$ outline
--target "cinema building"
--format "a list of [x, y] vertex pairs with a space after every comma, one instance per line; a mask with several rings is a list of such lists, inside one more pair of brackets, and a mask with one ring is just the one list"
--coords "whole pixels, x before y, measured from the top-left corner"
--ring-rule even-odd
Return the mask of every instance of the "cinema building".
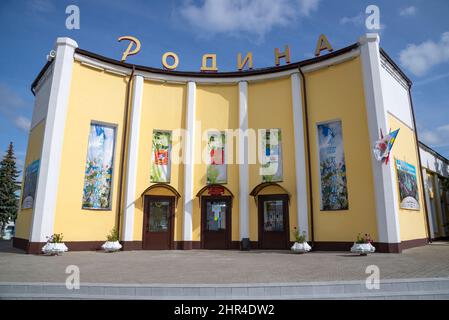
[[[231, 72], [187, 72], [153, 68], [121, 62], [80, 49], [75, 41], [65, 38], [57, 38], [54, 58], [46, 64], [32, 85], [35, 102], [26, 158], [21, 206], [17, 221], [14, 246], [36, 254], [52, 234], [62, 233], [69, 250], [98, 250], [112, 228], [117, 228], [123, 250], [186, 249], [288, 249], [295, 240], [295, 228], [306, 235], [315, 250], [348, 250], [359, 233], [370, 233], [378, 252], [398, 253], [407, 248], [424, 245], [431, 237], [423, 180], [411, 95], [411, 82], [379, 45], [379, 36], [368, 34], [352, 45], [312, 59], [268, 68]], [[399, 130], [388, 161], [378, 161], [373, 152], [374, 143], [391, 130]], [[262, 161], [250, 162], [250, 150], [256, 144], [262, 146]], [[257, 143], [250, 142], [244, 135], [251, 130], [256, 132]], [[188, 137], [177, 142], [176, 133], [182, 129]], [[222, 161], [231, 155], [244, 161]], [[230, 138], [228, 130], [239, 133]], [[269, 164], [277, 169], [264, 171]]]

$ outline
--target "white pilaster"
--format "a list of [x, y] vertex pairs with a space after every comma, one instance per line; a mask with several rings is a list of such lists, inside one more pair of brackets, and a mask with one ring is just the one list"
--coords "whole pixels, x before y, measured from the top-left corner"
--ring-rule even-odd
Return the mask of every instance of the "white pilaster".
[[441, 198], [440, 193], [441, 195], [439, 179], [438, 175], [434, 175], [434, 181], [435, 189], [434, 194], [436, 205], [436, 211], [437, 211], [440, 223], [438, 226], [438, 231], [441, 236], [446, 236], [447, 234], [446, 233], [445, 226], [447, 222], [445, 218], [445, 214], [443, 212], [443, 208], [441, 204]]
[[242, 80], [239, 84], [239, 130], [240, 128], [238, 145], [239, 151], [239, 156], [242, 161], [239, 165], [239, 212], [240, 234], [240, 240], [249, 240], [249, 171], [248, 144], [248, 139], [246, 135], [248, 128], [248, 83]]
[[131, 115], [130, 132], [128, 146], [128, 152], [126, 181], [125, 198], [125, 208], [122, 240], [127, 241], [133, 241], [134, 215], [135, 211], [136, 191], [137, 170], [139, 146], [139, 138], [143, 92], [143, 77], [139, 75], [135, 75], [133, 81], [132, 104]]
[[[369, 133], [372, 151], [375, 141], [379, 140], [380, 128], [384, 134], [390, 130], [387, 121], [387, 116], [381, 84], [379, 38], [378, 34], [366, 34], [366, 36], [360, 38], [359, 42], [361, 46], [361, 55], [368, 124]], [[375, 187], [376, 207], [378, 234], [378, 241], [382, 243], [401, 243], [398, 214], [398, 202], [394, 169], [394, 158], [386, 165], [376, 160], [373, 153], [371, 153], [373, 175]]]
[[303, 105], [301, 89], [301, 81], [298, 73], [291, 74], [291, 83], [293, 111], [294, 136], [295, 150], [296, 185], [297, 201], [297, 213], [298, 229], [301, 233], [305, 232], [307, 236], [307, 240], [309, 240], [308, 213], [307, 186], [306, 161], [306, 155], [304, 131], [303, 110]]
[[432, 201], [429, 194], [429, 182], [426, 169], [422, 169], [422, 173], [424, 184], [424, 195], [426, 199], [427, 208], [426, 208], [428, 219], [429, 225], [430, 237], [431, 239], [435, 238], [435, 230], [434, 221], [435, 221], [432, 210], [431, 201]]
[[31, 242], [45, 242], [53, 233], [58, 186], [64, 134], [72, 74], [74, 55], [74, 51], [78, 46], [76, 42], [69, 38], [58, 38], [55, 45], [56, 57], [55, 55], [53, 74], [46, 118], [39, 172], [29, 240]]
[[185, 163], [184, 170], [184, 205], [183, 228], [183, 241], [192, 241], [192, 222], [194, 198], [193, 187], [195, 147], [195, 125], [196, 103], [196, 82], [187, 82], [187, 97], [186, 134], [184, 146], [184, 152], [185, 156], [184, 159]]

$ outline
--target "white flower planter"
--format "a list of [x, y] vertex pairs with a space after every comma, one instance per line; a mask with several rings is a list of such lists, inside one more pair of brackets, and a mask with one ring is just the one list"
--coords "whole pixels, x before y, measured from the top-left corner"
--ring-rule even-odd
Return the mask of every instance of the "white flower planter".
[[372, 243], [365, 243], [357, 244], [359, 243], [354, 243], [354, 244], [351, 248], [351, 252], [353, 253], [357, 253], [361, 255], [366, 255], [369, 253], [374, 253], [375, 251], [375, 247], [370, 244]]
[[63, 253], [63, 252], [67, 252], [68, 250], [67, 246], [63, 243], [46, 243], [42, 249], [42, 251], [44, 254], [51, 255], [59, 255]]
[[120, 241], [107, 241], [102, 245], [102, 249], [103, 249], [107, 252], [112, 252], [119, 251], [122, 247], [122, 245], [118, 242]]
[[306, 253], [310, 251], [312, 249], [308, 243], [306, 242], [301, 243], [295, 242], [293, 246], [291, 247], [291, 251], [294, 253]]

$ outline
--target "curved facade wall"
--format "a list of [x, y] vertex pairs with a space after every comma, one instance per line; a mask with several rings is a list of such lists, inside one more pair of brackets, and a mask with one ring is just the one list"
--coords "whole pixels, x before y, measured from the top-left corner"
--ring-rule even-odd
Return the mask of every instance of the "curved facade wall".
[[[208, 74], [160, 71], [137, 66], [133, 72], [130, 66], [74, 48], [70, 69], [55, 69], [68, 86], [66, 112], [59, 114], [56, 121], [63, 121], [63, 133], [52, 143], [61, 145], [61, 156], [57, 182], [52, 190], [40, 188], [36, 193], [44, 195], [50, 192], [55, 196], [54, 218], [48, 230], [64, 234], [64, 240], [72, 250], [98, 249], [111, 229], [118, 228], [125, 249], [182, 249], [199, 248], [224, 249], [243, 248], [287, 249], [295, 239], [295, 228], [305, 232], [307, 239], [318, 249], [346, 249], [360, 233], [369, 233], [382, 252], [398, 252], [407, 246], [423, 244], [428, 236], [423, 194], [419, 196], [420, 212], [402, 212], [398, 206], [397, 191], [389, 198], [376, 176], [380, 173], [390, 186], [397, 185], [394, 162], [384, 165], [372, 160], [373, 123], [389, 124], [405, 133], [394, 154], [418, 167], [416, 141], [405, 138], [415, 132], [381, 111], [373, 120], [372, 105], [385, 111], [389, 108], [375, 103], [375, 94], [390, 94], [369, 79], [382, 73], [379, 49], [361, 41], [358, 45], [309, 61], [263, 71]], [[86, 173], [86, 154], [93, 123], [115, 129], [110, 189], [110, 205], [100, 210], [83, 207]], [[347, 203], [335, 210], [323, 207], [324, 172], [320, 160], [319, 126], [328, 123], [339, 123], [338, 146], [344, 155], [343, 169]], [[211, 130], [229, 131], [234, 135], [226, 139], [227, 150], [226, 182], [213, 183], [208, 180], [208, 166], [202, 157], [210, 142], [208, 134]], [[169, 150], [171, 165], [168, 181], [157, 183], [151, 179], [151, 167], [161, 154], [154, 154], [154, 131], [172, 132], [172, 142]], [[27, 248], [29, 252], [37, 252], [48, 235], [36, 229], [39, 219], [34, 224], [25, 222], [27, 213], [24, 209], [19, 215], [16, 246]], [[267, 150], [277, 150], [275, 156], [282, 165], [281, 178], [262, 179], [257, 153], [266, 154]], [[262, 138], [257, 136], [259, 130], [280, 128], [280, 144], [256, 148]], [[245, 149], [256, 162], [238, 160], [242, 153], [240, 137], [247, 127], [257, 140], [250, 140]], [[190, 142], [173, 134], [184, 130], [195, 134]], [[408, 105], [396, 115], [406, 114], [406, 123], [413, 119]], [[35, 153], [34, 141], [30, 137], [29, 156]], [[38, 179], [44, 179], [48, 172], [40, 171]], [[421, 192], [420, 169], [416, 181]], [[386, 215], [382, 207], [392, 211], [393, 217]], [[377, 60], [371, 57], [372, 50], [377, 50]], [[157, 231], [153, 225], [158, 217], [166, 222], [157, 221]], [[190, 156], [194, 163], [185, 165]], [[56, 49], [66, 48], [63, 43]], [[32, 214], [36, 216], [36, 205]]]

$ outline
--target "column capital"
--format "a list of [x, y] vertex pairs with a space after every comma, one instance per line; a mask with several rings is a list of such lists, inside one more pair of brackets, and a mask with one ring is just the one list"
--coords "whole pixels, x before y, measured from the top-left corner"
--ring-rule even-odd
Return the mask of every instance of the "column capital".
[[365, 45], [363, 44], [375, 42], [378, 44], [380, 43], [380, 37], [378, 33], [368, 33], [360, 37], [358, 41], [360, 45]]
[[58, 37], [56, 41], [55, 47], [64, 46], [68, 46], [73, 48], [74, 49], [78, 48], [78, 45], [76, 41], [70, 38], [66, 37]]

